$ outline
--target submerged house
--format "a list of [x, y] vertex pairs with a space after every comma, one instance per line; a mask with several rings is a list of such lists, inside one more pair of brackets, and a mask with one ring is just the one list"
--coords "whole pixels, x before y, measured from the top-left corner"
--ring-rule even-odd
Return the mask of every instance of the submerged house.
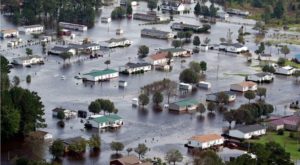
[[184, 11], [185, 10], [185, 6], [179, 1], [168, 0], [164, 0], [161, 5], [161, 10], [163, 11], [167, 11], [179, 14], [180, 13]]
[[272, 82], [274, 78], [274, 75], [271, 73], [266, 72], [263, 72], [259, 73], [253, 74], [246, 76], [246, 81], [251, 81], [260, 83], [267, 82]]
[[162, 19], [162, 18], [155, 14], [147, 13], [134, 13], [133, 15], [133, 19], [147, 21], [155, 22], [163, 20]]
[[100, 43], [100, 47], [107, 48], [125, 47], [130, 46], [132, 43], [133, 42], [125, 38], [111, 38], [110, 40], [106, 41]]
[[242, 126], [229, 130], [229, 134], [227, 134], [231, 137], [241, 139], [249, 139], [255, 136], [260, 136], [266, 134], [266, 127], [258, 124], [254, 124], [256, 125], [248, 125]]
[[166, 53], [170, 52], [171, 53], [173, 57], [189, 57], [191, 56], [191, 52], [190, 51], [183, 48], [169, 48], [165, 49], [159, 49], [158, 53], [159, 52], [168, 52]]
[[188, 31], [199, 31], [202, 27], [198, 25], [187, 24], [180, 22], [182, 23], [174, 23], [171, 25], [171, 29], [173, 30]]
[[169, 108], [170, 111], [173, 111], [181, 113], [182, 112], [186, 112], [194, 110], [196, 110], [197, 107], [199, 103], [200, 102], [194, 99], [183, 99], [185, 100], [181, 100], [173, 103], [170, 103]]
[[171, 32], [163, 31], [159, 30], [152, 28], [154, 29], [149, 29], [145, 28], [141, 30], [141, 36], [146, 37], [161, 39], [169, 39], [174, 38], [174, 34]]
[[127, 74], [137, 73], [142, 72], [146, 72], [151, 70], [152, 69], [152, 65], [149, 63], [134, 63], [130, 62], [125, 65], [126, 66], [120, 67], [120, 72]]
[[293, 115], [280, 117], [276, 119], [272, 120], [267, 124], [269, 128], [269, 129], [273, 130], [286, 129], [284, 130], [295, 131], [300, 131], [300, 125], [299, 127], [300, 120], [300, 116], [296, 114]]
[[123, 119], [119, 116], [115, 114], [111, 114], [107, 115], [94, 115], [89, 117], [86, 124], [90, 124], [93, 128], [103, 129], [101, 128], [115, 128], [119, 127], [123, 125]]
[[[206, 101], [208, 101], [217, 102], [218, 100], [217, 101], [218, 95], [222, 92], [216, 92], [218, 93], [214, 93], [208, 94], [206, 96]], [[228, 94], [229, 100], [229, 102], [231, 102], [235, 101], [236, 97], [236, 94], [234, 92], [230, 91], [223, 91], [227, 96]]]
[[72, 53], [70, 54], [75, 55], [77, 53], [75, 48], [74, 48], [67, 46], [57, 46], [59, 45], [55, 46], [51, 49], [48, 51], [48, 54], [58, 55], [62, 55], [64, 53]]
[[257, 89], [257, 84], [251, 81], [246, 81], [244, 82], [243, 82], [235, 84], [231, 84], [230, 86], [230, 90], [233, 91], [243, 92], [250, 91], [256, 91]]
[[145, 161], [147, 162], [142, 162], [138, 157], [131, 155], [127, 156], [125, 156], [121, 158], [115, 159], [110, 161], [110, 165], [154, 165], [153, 163], [149, 162]]
[[275, 69], [275, 73], [277, 74], [286, 75], [288, 76], [293, 74], [296, 70], [296, 69], [290, 66], [285, 66], [283, 67], [278, 67]]
[[59, 27], [61, 28], [73, 30], [80, 31], [87, 31], [88, 27], [85, 25], [76, 24], [65, 22], [59, 22]]
[[215, 134], [208, 134], [204, 135], [197, 135], [192, 137], [188, 139], [188, 143], [185, 145], [190, 148], [205, 149], [217, 146], [223, 145], [224, 141], [224, 139], [221, 135]]
[[1, 30], [0, 34], [0, 38], [4, 39], [5, 38], [11, 38], [18, 37], [19, 36], [19, 32], [15, 29], [3, 29], [5, 30]]
[[247, 49], [249, 48], [239, 43], [221, 43], [219, 46], [219, 50], [227, 52], [236, 53], [241, 53], [250, 51]]
[[38, 25], [35, 25], [23, 26], [19, 28], [19, 31], [27, 34], [36, 33], [43, 33], [44, 31], [44, 26], [42, 25], [36, 24]]
[[115, 70], [111, 69], [106, 69], [102, 70], [93, 70], [87, 73], [85, 73], [82, 75], [82, 79], [85, 81], [95, 81], [93, 82], [99, 81], [103, 81], [115, 78], [119, 76], [119, 72]]
[[168, 54], [168, 52], [158, 52], [158, 53], [151, 55], [146, 58], [146, 61], [152, 64], [153, 65], [166, 65], [169, 59], [167, 58]]
[[43, 57], [36, 55], [31, 55], [29, 56], [25, 56], [21, 57], [13, 58], [12, 63], [18, 65], [26, 66], [34, 64], [43, 64], [44, 62], [44, 61]]

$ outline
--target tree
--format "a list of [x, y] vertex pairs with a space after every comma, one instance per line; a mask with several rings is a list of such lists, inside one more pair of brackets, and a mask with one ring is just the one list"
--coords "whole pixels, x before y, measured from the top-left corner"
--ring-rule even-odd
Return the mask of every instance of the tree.
[[277, 62], [278, 65], [282, 67], [283, 66], [285, 66], [286, 60], [285, 58], [280, 57]]
[[62, 141], [63, 140], [58, 139], [56, 140], [55, 140], [49, 148], [49, 152], [52, 154], [55, 159], [57, 159], [62, 156], [63, 156], [64, 152], [64, 145]]
[[198, 83], [200, 78], [199, 76], [196, 72], [191, 69], [187, 69], [183, 70], [180, 74], [179, 79], [181, 82], [194, 84]]
[[33, 53], [32, 49], [28, 48], [26, 48], [26, 53], [28, 56], [33, 54]]
[[208, 112], [209, 110], [211, 114], [215, 109], [216, 107], [216, 104], [212, 102], [209, 102], [207, 105]]
[[114, 9], [111, 14], [111, 18], [114, 19], [122, 19], [126, 13], [126, 10], [122, 7], [119, 6], [119, 7], [114, 8]]
[[258, 50], [255, 51], [255, 53], [260, 54], [264, 53], [265, 47], [265, 46], [264, 42], [261, 42], [259, 47]]
[[168, 60], [167, 64], [170, 65], [171, 63], [172, 57], [173, 59], [173, 54], [169, 51], [166, 57]]
[[219, 94], [218, 92], [217, 98], [217, 102], [220, 104], [228, 104], [229, 102], [229, 96], [224, 92], [220, 92]]
[[266, 97], [266, 95], [267, 89], [262, 87], [258, 87], [256, 93], [256, 95], [260, 97], [260, 101], [261, 99], [262, 96]]
[[239, 43], [244, 44], [245, 44], [245, 40], [244, 39], [243, 34], [239, 34], [237, 40]]
[[281, 53], [285, 55], [285, 59], [286, 57], [286, 55], [290, 53], [290, 50], [288, 46], [286, 45], [285, 45], [281, 48], [280, 52], [281, 50]]
[[255, 96], [256, 96], [254, 91], [249, 91], [251, 90], [247, 91], [244, 93], [244, 97], [248, 99], [249, 100], [249, 104], [251, 100], [255, 98]]
[[224, 120], [228, 122], [229, 124], [229, 128], [231, 128], [231, 124], [234, 120], [234, 111], [227, 111], [225, 112], [224, 112], [223, 116]]
[[163, 98], [164, 99], [162, 94], [161, 93], [157, 91], [157, 92], [154, 93], [152, 98], [153, 104], [154, 102], [157, 106], [158, 105], [162, 102], [163, 102]]
[[141, 45], [138, 50], [138, 53], [139, 57], [143, 58], [147, 56], [149, 52], [149, 47], [145, 45]]
[[138, 144], [138, 145], [135, 149], [134, 147], [134, 151], [138, 154], [140, 160], [141, 158], [142, 157], [147, 153], [148, 149], [148, 147], [144, 144]]
[[172, 46], [175, 48], [181, 47], [182, 46], [182, 42], [179, 40], [173, 40], [172, 42]]
[[199, 63], [195, 61], [191, 61], [189, 64], [190, 69], [197, 73], [199, 73], [201, 69], [200, 63]]
[[206, 110], [206, 108], [203, 103], [199, 103], [196, 109], [197, 112], [200, 112], [201, 116], [202, 116], [202, 115]]
[[185, 42], [189, 42], [193, 34], [194, 33], [190, 31], [186, 31], [185, 33], [184, 31]]
[[133, 148], [127, 148], [126, 150], [128, 154], [129, 157], [130, 152], [134, 151], [133, 150]]
[[204, 151], [199, 151], [199, 152], [195, 154], [194, 161], [194, 165], [223, 165], [222, 159], [216, 154], [216, 152], [210, 150], [206, 150]]
[[97, 101], [92, 101], [88, 107], [89, 111], [95, 114], [98, 113], [100, 113], [101, 109], [101, 103], [100, 105], [99, 101], [95, 100]]
[[29, 75], [26, 76], [26, 81], [27, 83], [31, 83], [31, 76]]
[[99, 102], [101, 106], [101, 109], [103, 109], [104, 113], [107, 112], [110, 114], [111, 113], [115, 112], [116, 110], [115, 105], [114, 107], [114, 103], [109, 100], [99, 99], [97, 99], [97, 102]]
[[147, 6], [152, 12], [153, 10], [153, 9], [157, 8], [157, 2], [158, 4], [157, 0], [149, 0], [147, 4]]
[[149, 99], [148, 95], [144, 94], [140, 94], [139, 97], [139, 103], [143, 106], [141, 107], [145, 108], [143, 107], [149, 103]]
[[21, 118], [20, 117], [20, 113], [17, 109], [11, 108], [11, 107], [7, 105], [2, 105], [4, 104], [2, 99], [4, 99], [3, 97], [6, 97], [6, 94], [3, 93], [1, 96], [2, 97], [1, 99], [2, 104], [1, 105], [1, 136], [2, 140], [4, 140], [8, 139], [14, 135], [18, 133], [20, 126], [20, 122]]
[[253, 158], [248, 154], [244, 154], [240, 156], [239, 156], [236, 158], [228, 162], [226, 165], [255, 165], [256, 163], [256, 162], [255, 158]]
[[110, 60], [106, 60], [104, 63], [106, 66], [107, 64], [107, 68], [108, 70], [108, 66], [112, 63], [111, 62]]
[[63, 120], [65, 117], [65, 113], [63, 111], [59, 111], [57, 114], [57, 118], [61, 120]]
[[263, 65], [262, 71], [264, 72], [275, 73], [275, 68], [273, 66], [269, 65], [265, 65], [264, 67]]
[[284, 6], [282, 0], [281, 0], [277, 1], [277, 2], [274, 9], [273, 16], [274, 17], [278, 19], [281, 19], [283, 16], [285, 11], [284, 10]]
[[20, 83], [20, 78], [18, 76], [14, 76], [13, 79], [14, 86], [18, 86]]
[[118, 154], [118, 152], [123, 150], [124, 148], [124, 144], [120, 142], [113, 142], [115, 141], [111, 142], [110, 146], [112, 150], [116, 151], [116, 154]]
[[127, 7], [127, 12], [126, 10], [127, 15], [132, 15], [133, 10], [131, 4], [128, 4]]
[[296, 79], [296, 82], [298, 82], [298, 77], [300, 77], [300, 71], [298, 70], [296, 70], [293, 74], [293, 75]]
[[95, 134], [91, 136], [88, 142], [89, 147], [95, 150], [99, 150], [101, 147], [101, 139], [99, 135], [97, 134]]
[[64, 60], [64, 64], [66, 59], [70, 59], [73, 55], [73, 54], [69, 52], [65, 52], [61, 54], [60, 57]]
[[69, 151], [74, 153], [76, 154], [80, 154], [84, 153], [86, 149], [87, 141], [83, 139], [79, 140], [69, 145], [68, 148]]
[[183, 157], [179, 150], [173, 149], [169, 150], [166, 154], [165, 158], [167, 161], [167, 162], [171, 163], [172, 161], [173, 165], [177, 164], [175, 163], [177, 162], [182, 162], [183, 158]]
[[178, 31], [177, 33], [177, 37], [178, 39], [179, 37], [180, 41], [184, 38], [185, 38], [185, 32], [181, 31]]
[[207, 63], [205, 61], [201, 61], [200, 63], [200, 67], [203, 75], [203, 71], [204, 73], [207, 69]]
[[201, 44], [201, 42], [199, 36], [194, 36], [193, 41], [193, 45], [197, 47]]
[[206, 37], [204, 41], [204, 42], [207, 46], [209, 44], [211, 40], [207, 37]]
[[198, 16], [201, 14], [201, 7], [199, 1], [198, 1], [194, 8], [194, 13], [197, 17]]

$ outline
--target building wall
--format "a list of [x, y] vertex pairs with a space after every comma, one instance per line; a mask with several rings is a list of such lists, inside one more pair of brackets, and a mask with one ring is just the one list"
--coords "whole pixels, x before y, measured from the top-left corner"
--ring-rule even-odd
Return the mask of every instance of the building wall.
[[213, 140], [208, 142], [204, 142], [204, 143], [197, 141], [193, 140], [189, 140], [188, 145], [189, 146], [191, 147], [204, 149], [209, 148], [213, 146], [220, 145], [224, 143], [224, 139], [216, 139], [218, 140]]

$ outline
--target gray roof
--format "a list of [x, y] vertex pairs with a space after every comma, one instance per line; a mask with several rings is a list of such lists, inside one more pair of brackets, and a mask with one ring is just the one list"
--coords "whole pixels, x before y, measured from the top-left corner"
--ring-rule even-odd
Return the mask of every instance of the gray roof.
[[259, 73], [253, 74], [256, 75], [258, 77], [272, 76], [272, 74], [270, 73], [264, 72]]
[[80, 141], [81, 140], [86, 140], [80, 136], [76, 137], [70, 138], [67, 139], [64, 139], [63, 142], [65, 145], [70, 145]]
[[260, 130], [265, 129], [267, 128], [259, 124], [254, 124], [256, 125], [249, 125], [241, 126], [234, 129], [237, 130], [238, 130], [244, 133], [249, 133]]
[[64, 112], [64, 110], [67, 110], [63, 108], [56, 108], [51, 111], [56, 112]]
[[54, 46], [51, 50], [51, 51], [55, 51], [66, 52], [70, 50], [72, 48], [65, 46]]
[[202, 28], [198, 25], [196, 25], [181, 23], [173, 23], [172, 26], [181, 26], [181, 28], [190, 28], [197, 29]]
[[141, 30], [142, 34], [143, 32], [147, 32], [156, 33], [162, 35], [166, 35], [170, 33], [170, 32], [158, 30], [156, 29], [147, 29], [145, 28]]
[[104, 42], [110, 43], [117, 42], [125, 41], [128, 39], [124, 38], [112, 38], [109, 40]]
[[244, 46], [243, 45], [238, 43], [221, 43], [220, 45], [228, 46], [232, 46], [236, 48], [240, 48]]
[[43, 58], [41, 56], [35, 55], [28, 55], [30, 56], [25, 56], [14, 58], [14, 60], [18, 59], [23, 60], [29, 60], [33, 58]]
[[228, 95], [230, 96], [235, 95], [236, 95], [236, 93], [231, 91], [220, 91], [222, 92], [218, 92], [209, 94], [207, 95], [216, 95], [216, 97], [219, 93], [223, 92]]
[[71, 48], [78, 49], [85, 49], [91, 46], [99, 46], [99, 44], [93, 43], [88, 43], [86, 44], [81, 44], [83, 45], [79, 44], [69, 44], [70, 49]]
[[128, 66], [130, 68], [134, 68], [147, 66], [151, 66], [151, 64], [149, 63], [132, 63], [130, 62], [125, 65]]

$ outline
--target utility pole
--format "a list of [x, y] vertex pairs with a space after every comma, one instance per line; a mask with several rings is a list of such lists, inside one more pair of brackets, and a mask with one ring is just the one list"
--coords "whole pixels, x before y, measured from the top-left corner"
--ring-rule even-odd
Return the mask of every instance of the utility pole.
[[218, 63], [217, 70], [217, 79], [218, 81], [219, 73], [219, 65]]

